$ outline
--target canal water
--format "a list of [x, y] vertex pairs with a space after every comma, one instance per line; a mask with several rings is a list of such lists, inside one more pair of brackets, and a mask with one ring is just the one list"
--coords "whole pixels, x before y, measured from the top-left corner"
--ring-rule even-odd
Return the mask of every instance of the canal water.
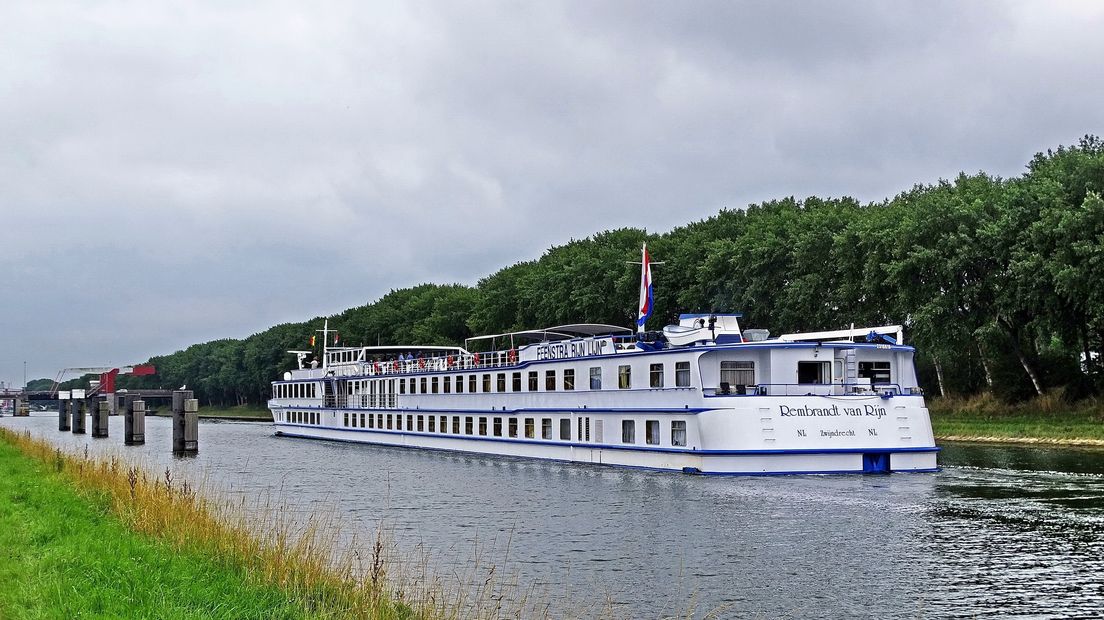
[[697, 616], [783, 618], [856, 618], [977, 617], [1104, 618], [1104, 450], [955, 444], [942, 446], [940, 473], [858, 476], [707, 477], [274, 437], [268, 424], [203, 421], [198, 457], [172, 458], [169, 420], [148, 418], [145, 447], [122, 447], [122, 418], [112, 418], [108, 440], [57, 432], [55, 414], [37, 414], [30, 418], [0, 418], [0, 426], [28, 430], [65, 448], [124, 454], [195, 479], [205, 476], [227, 492], [257, 501], [275, 497], [301, 518], [319, 511], [333, 516], [346, 534], [371, 539], [382, 520], [400, 554], [425, 558], [445, 581], [482, 582], [486, 574], [470, 570], [473, 559], [495, 567], [496, 581], [515, 579], [526, 588], [506, 593], [544, 602], [552, 616], [611, 615], [622, 617]]

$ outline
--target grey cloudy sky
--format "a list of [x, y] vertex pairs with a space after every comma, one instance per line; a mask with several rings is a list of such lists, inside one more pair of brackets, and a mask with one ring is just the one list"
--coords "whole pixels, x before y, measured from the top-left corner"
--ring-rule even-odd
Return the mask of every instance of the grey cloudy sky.
[[634, 226], [660, 231], [730, 208], [785, 195], [849, 195], [873, 201], [962, 170], [1017, 175], [1033, 153], [1104, 129], [1104, 2], [360, 2], [57, 2], [0, 3], [0, 380], [21, 382], [25, 359], [30, 377], [50, 376], [64, 366], [134, 363], [201, 341], [248, 335], [276, 323], [331, 313], [375, 299], [389, 290], [427, 281], [468, 283], [516, 260], [535, 258], [551, 245], [613, 227]]

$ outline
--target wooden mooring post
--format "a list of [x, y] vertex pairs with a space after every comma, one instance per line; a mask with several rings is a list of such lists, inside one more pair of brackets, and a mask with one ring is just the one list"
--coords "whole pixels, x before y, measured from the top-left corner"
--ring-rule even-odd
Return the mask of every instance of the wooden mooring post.
[[198, 400], [192, 398], [193, 392], [189, 390], [177, 390], [173, 392], [172, 403], [173, 431], [173, 452], [177, 454], [195, 454], [198, 450]]
[[135, 396], [129, 395], [125, 397], [124, 422], [124, 445], [141, 445], [145, 443], [144, 435], [146, 404], [144, 400], [140, 400]]
[[58, 391], [58, 397], [59, 401], [58, 410], [58, 424], [59, 431], [66, 432], [71, 430], [69, 406], [70, 400], [70, 391]]
[[92, 430], [91, 434], [93, 438], [107, 438], [109, 435], [108, 423], [111, 407], [111, 403], [105, 399], [94, 399], [90, 402], [91, 406], [91, 416]]

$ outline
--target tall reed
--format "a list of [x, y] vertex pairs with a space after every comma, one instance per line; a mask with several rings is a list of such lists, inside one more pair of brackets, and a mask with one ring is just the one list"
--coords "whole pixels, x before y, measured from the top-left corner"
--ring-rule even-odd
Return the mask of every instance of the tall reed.
[[446, 579], [432, 571], [426, 555], [418, 563], [399, 559], [381, 523], [370, 541], [344, 540], [334, 511], [313, 512], [304, 523], [296, 521], [281, 505], [248, 505], [245, 499], [230, 501], [204, 481], [177, 480], [170, 469], [155, 474], [147, 468], [118, 456], [92, 457], [86, 447], [83, 452], [67, 452], [29, 433], [0, 428], [0, 437], [69, 480], [81, 492], [99, 495], [107, 501], [114, 516], [131, 529], [181, 548], [200, 551], [228, 566], [241, 569], [251, 582], [277, 585], [313, 616], [327, 618], [418, 619], [548, 617], [548, 604], [517, 585], [516, 579], [501, 581], [498, 569], [475, 558], [468, 574]]

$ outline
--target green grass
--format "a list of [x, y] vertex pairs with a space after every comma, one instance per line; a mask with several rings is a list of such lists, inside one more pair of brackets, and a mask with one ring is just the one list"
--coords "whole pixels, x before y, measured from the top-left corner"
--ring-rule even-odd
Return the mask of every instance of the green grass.
[[[206, 418], [248, 420], [267, 421], [272, 422], [272, 415], [269, 409], [259, 406], [249, 405], [225, 407], [201, 406], [199, 410], [199, 418]], [[153, 415], [166, 417], [171, 416], [171, 410], [169, 406], [160, 406]]]
[[1000, 438], [1023, 441], [1028, 440], [1094, 443], [1104, 440], [1104, 407], [1094, 399], [1070, 403], [1064, 400], [1059, 392], [1024, 402], [1011, 404], [1004, 403], [988, 394], [965, 398], [951, 397], [930, 399], [929, 408], [935, 437], [978, 438]]
[[231, 563], [185, 550], [131, 531], [112, 515], [106, 493], [78, 493], [67, 480], [41, 463], [23, 455], [1, 436], [0, 440], [0, 618], [303, 618], [311, 615], [279, 587], [254, 583]]
[[267, 421], [272, 421], [272, 415], [270, 410], [264, 407], [248, 405], [222, 408], [218, 407], [201, 407], [199, 411], [200, 417], [242, 419], [253, 419]]
[[119, 456], [95, 457], [87, 453], [66, 452], [45, 440], [0, 427], [0, 618], [356, 618], [376, 620], [450, 620], [469, 617], [548, 617], [522, 590], [516, 604], [503, 605], [502, 597], [514, 587], [498, 580], [496, 566], [474, 563], [470, 579], [447, 587], [428, 565], [391, 555], [382, 527], [369, 540], [343, 539], [337, 514], [321, 510], [302, 520], [277, 501], [253, 505], [221, 498], [218, 490], [176, 479], [168, 468], [159, 476]]

